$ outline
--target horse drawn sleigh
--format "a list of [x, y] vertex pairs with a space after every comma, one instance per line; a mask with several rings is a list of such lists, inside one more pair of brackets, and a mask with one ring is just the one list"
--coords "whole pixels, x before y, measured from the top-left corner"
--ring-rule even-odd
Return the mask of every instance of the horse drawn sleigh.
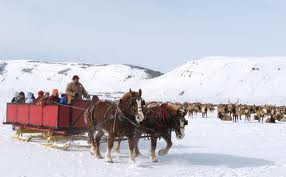
[[[171, 138], [171, 131], [175, 131], [177, 138], [182, 139], [184, 136], [184, 128], [188, 121], [185, 119], [186, 111], [172, 104], [165, 103], [152, 108], [143, 105], [144, 101], [141, 97], [141, 89], [137, 92], [132, 91], [131, 90], [124, 94], [117, 103], [106, 101], [99, 101], [97, 104], [91, 101], [81, 100], [74, 101], [71, 105], [51, 105], [39, 106], [31, 104], [17, 104], [7, 103], [6, 120], [5, 124], [11, 124], [16, 127], [16, 131], [17, 139], [29, 141], [35, 137], [41, 136], [41, 138], [45, 138], [50, 142], [55, 142], [61, 139], [68, 140], [85, 140], [90, 142], [90, 152], [98, 158], [102, 158], [99, 149], [99, 145], [102, 141], [105, 133], [107, 133], [107, 152], [105, 158], [106, 162], [112, 162], [111, 153], [114, 141], [118, 140], [120, 142], [123, 138], [128, 139], [129, 149], [129, 156], [130, 160], [134, 161], [139, 152], [138, 146], [138, 142], [144, 132], [151, 140], [151, 158], [153, 162], [157, 161], [155, 154], [155, 150], [158, 138], [162, 137], [167, 143], [166, 148], [159, 151], [159, 155], [163, 155], [167, 154], [172, 145]], [[23, 133], [40, 133], [40, 135], [32, 136], [32, 135], [27, 138], [23, 138]], [[56, 145], [47, 143], [46, 146], [67, 149], [69, 144], [59, 147]], [[88, 137], [84, 135], [88, 132]], [[95, 137], [95, 132], [97, 132]]]
[[[10, 124], [15, 127], [16, 133], [16, 138], [22, 141], [29, 141], [33, 138], [38, 137], [46, 138], [48, 140], [48, 144], [53, 147], [56, 141], [64, 139], [68, 140], [75, 139], [87, 139], [84, 135], [87, 131], [86, 124], [84, 121], [83, 114], [86, 109], [93, 103], [87, 100], [77, 100], [71, 105], [56, 104], [52, 105], [38, 105], [22, 103], [7, 103], [6, 114], [6, 120], [3, 124]], [[67, 144], [63, 147], [67, 148]], [[23, 136], [27, 134], [30, 136]], [[53, 143], [53, 146], [50, 144]]]

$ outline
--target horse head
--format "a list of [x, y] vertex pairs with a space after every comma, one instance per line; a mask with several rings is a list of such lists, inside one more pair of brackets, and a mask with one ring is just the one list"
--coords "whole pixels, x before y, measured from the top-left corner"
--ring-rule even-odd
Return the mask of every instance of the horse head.
[[175, 132], [176, 134], [177, 139], [183, 139], [185, 135], [185, 126], [188, 125], [188, 121], [186, 120], [185, 115], [187, 114], [187, 110], [186, 109], [178, 108], [177, 106], [170, 104], [168, 104], [166, 108], [166, 112], [167, 111], [171, 114], [172, 118], [170, 119], [171, 127]]
[[143, 99], [141, 98], [142, 94], [142, 90], [140, 88], [138, 92], [132, 91], [130, 88], [129, 92], [125, 93], [120, 100], [120, 107], [123, 113], [127, 115], [125, 116], [130, 116], [135, 117], [135, 119], [137, 122], [138, 123], [143, 121], [144, 120], [144, 116], [143, 112], [142, 107], [144, 103]]

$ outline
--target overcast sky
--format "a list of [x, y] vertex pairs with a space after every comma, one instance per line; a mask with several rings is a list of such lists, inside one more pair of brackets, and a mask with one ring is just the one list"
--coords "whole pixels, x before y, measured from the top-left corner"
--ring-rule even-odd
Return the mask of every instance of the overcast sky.
[[286, 0], [280, 0], [161, 0], [105, 0], [99, 1], [93, 0], [0, 0], [0, 59], [41, 59], [51, 61], [77, 61], [93, 63], [125, 63], [143, 66], [165, 72], [172, 69], [188, 60], [208, 56], [224, 55], [229, 56], [286, 56]]

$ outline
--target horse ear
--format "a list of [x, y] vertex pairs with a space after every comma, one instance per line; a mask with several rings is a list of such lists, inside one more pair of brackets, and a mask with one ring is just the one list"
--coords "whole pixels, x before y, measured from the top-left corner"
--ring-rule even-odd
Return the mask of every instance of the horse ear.
[[140, 98], [142, 94], [142, 90], [140, 89], [139, 89], [139, 94]]
[[129, 88], [129, 94], [131, 98], [133, 95], [133, 90], [132, 92], [131, 88]]

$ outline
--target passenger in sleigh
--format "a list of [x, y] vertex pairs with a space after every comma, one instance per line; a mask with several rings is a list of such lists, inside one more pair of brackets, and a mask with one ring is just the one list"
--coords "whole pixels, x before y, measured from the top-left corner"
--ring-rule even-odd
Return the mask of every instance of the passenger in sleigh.
[[60, 102], [59, 93], [58, 89], [53, 89], [52, 91], [52, 95], [46, 100], [46, 104], [58, 104]]
[[44, 96], [44, 92], [42, 91], [38, 91], [38, 97], [34, 100], [34, 104], [35, 102], [37, 104]]
[[61, 94], [61, 97], [59, 103], [62, 104], [67, 104], [67, 95], [65, 94]]
[[19, 95], [19, 92], [16, 92], [12, 100], [11, 99], [11, 103], [16, 103]]
[[41, 97], [36, 101], [35, 102], [36, 105], [42, 105], [42, 106], [46, 104], [47, 99], [48, 99], [50, 94], [48, 93], [50, 92], [45, 92], [43, 97]]
[[25, 103], [31, 104], [34, 103], [34, 99], [35, 101], [34, 96], [32, 92], [28, 92], [27, 99], [26, 98]]
[[25, 103], [25, 96], [24, 92], [21, 91], [19, 94], [15, 103]]

